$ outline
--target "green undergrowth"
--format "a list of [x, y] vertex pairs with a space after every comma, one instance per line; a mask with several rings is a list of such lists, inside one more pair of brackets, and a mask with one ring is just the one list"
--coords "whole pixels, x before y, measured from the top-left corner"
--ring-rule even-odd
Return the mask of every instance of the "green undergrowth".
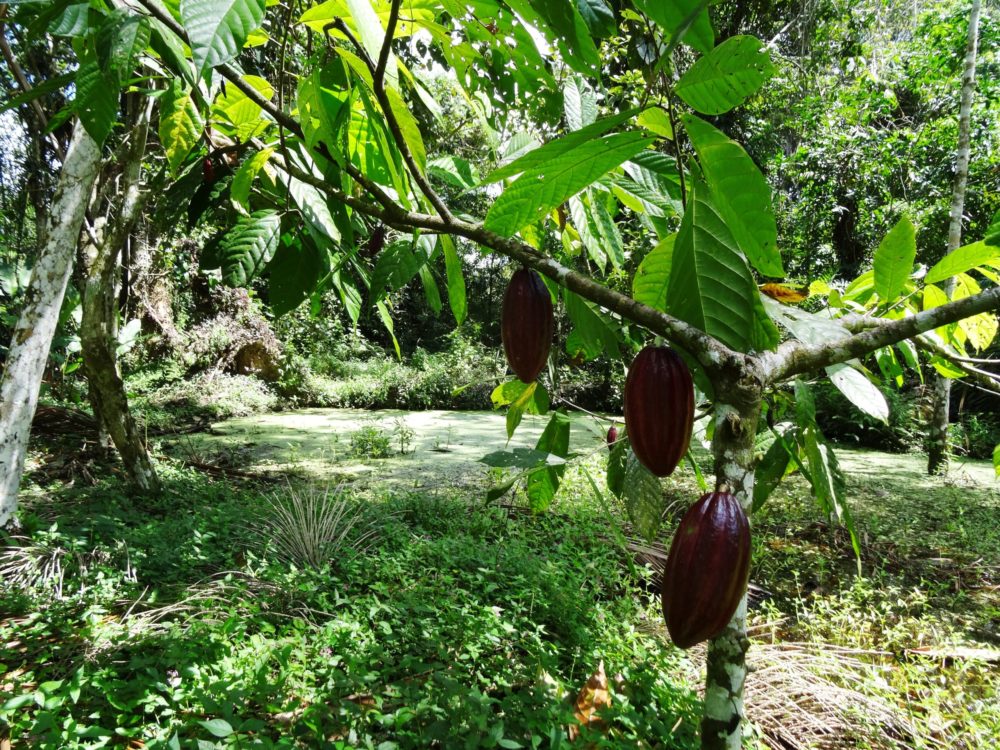
[[[0, 718], [17, 747], [76, 748], [144, 742], [147, 747], [560, 747], [573, 717], [571, 701], [602, 660], [611, 680], [612, 708], [603, 713], [609, 732], [589, 738], [600, 747], [695, 748], [703, 649], [676, 651], [664, 632], [650, 567], [630, 564], [619, 542], [631, 534], [621, 503], [595, 494], [588, 473], [602, 489], [606, 451], [590, 417], [573, 421], [579, 451], [549, 512], [533, 516], [516, 493], [488, 506], [483, 490], [504, 477], [474, 459], [503, 445], [502, 415], [444, 413], [347, 415], [316, 410], [268, 417], [255, 433], [249, 419], [197, 446], [199, 456], [216, 446], [243, 452], [229, 464], [251, 470], [265, 457], [278, 467], [319, 478], [316, 484], [231, 484], [160, 462], [169, 489], [157, 500], [132, 499], [112, 477], [88, 488], [55, 483], [31, 489], [17, 554], [7, 553], [0, 599]], [[987, 464], [954, 462], [950, 479], [925, 477], [922, 457], [838, 449], [861, 539], [860, 570], [847, 534], [820, 515], [801, 477], [787, 478], [754, 519], [750, 666], [747, 702], [756, 748], [987, 748], [1000, 739], [1000, 588], [1000, 488]], [[380, 467], [354, 477], [351, 490], [329, 495], [340, 520], [309, 522], [306, 527], [342, 529], [325, 540], [305, 535], [304, 546], [321, 550], [319, 569], [289, 560], [316, 559], [286, 545], [298, 522], [274, 508], [305, 512], [334, 469], [358, 461], [355, 437], [367, 428], [389, 430], [397, 421], [412, 430], [412, 449], [367, 462]], [[701, 491], [686, 465], [663, 483], [669, 503], [659, 541], [665, 545], [685, 508]], [[541, 426], [528, 417], [511, 444], [533, 443]]]
[[[111, 481], [86, 490], [63, 490], [34, 497], [23, 516], [30, 543], [20, 557], [40, 563], [32, 580], [7, 581], [0, 604], [0, 686], [7, 699], [0, 713], [15, 747], [81, 748], [141, 741], [148, 747], [533, 747], [565, 747], [573, 697], [601, 662], [616, 684], [603, 747], [636, 747], [643, 737], [670, 737], [670, 747], [694, 747], [698, 701], [676, 650], [644, 628], [658, 608], [622, 564], [618, 549], [602, 541], [605, 518], [586, 513], [510, 518], [504, 509], [485, 507], [478, 498], [363, 492], [341, 498], [361, 518], [320, 571], [288, 565], [271, 539], [257, 534], [270, 493], [208, 481], [203, 476], [164, 467], [168, 489], [157, 501], [135, 501]], [[287, 487], [277, 491], [284, 499], [308, 490]], [[43, 563], [55, 559], [61, 566], [57, 576]]]

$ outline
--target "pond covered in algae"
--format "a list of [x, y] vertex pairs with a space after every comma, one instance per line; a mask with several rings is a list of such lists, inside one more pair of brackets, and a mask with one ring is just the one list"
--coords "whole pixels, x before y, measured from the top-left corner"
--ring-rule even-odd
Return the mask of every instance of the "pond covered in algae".
[[[492, 451], [534, 447], [549, 417], [526, 415], [508, 444], [503, 413], [479, 411], [419, 411], [338, 409], [320, 408], [272, 413], [228, 420], [214, 425], [211, 431], [172, 440], [171, 453], [201, 461], [208, 457], [243, 471], [286, 472], [327, 480], [347, 481], [365, 478], [403, 483], [414, 488], [482, 483], [490, 469], [478, 460]], [[861, 480], [932, 487], [942, 481], [925, 476], [925, 458], [919, 454], [889, 454], [838, 446], [835, 451], [850, 485]], [[608, 422], [585, 414], [572, 413], [571, 450], [578, 454], [592, 453], [602, 447]], [[991, 463], [954, 458], [949, 481], [975, 485], [993, 490], [997, 485]], [[374, 427], [391, 440], [391, 457], [378, 459], [352, 455], [351, 436], [364, 429]], [[704, 469], [710, 469], [709, 455], [696, 445], [697, 456]], [[410, 434], [405, 455], [400, 452], [400, 434]]]
[[[506, 437], [505, 416], [496, 412], [419, 411], [335, 409], [305, 409], [233, 419], [214, 425], [211, 432], [186, 436], [173, 441], [171, 453], [203, 461], [207, 456], [244, 471], [286, 472], [339, 481], [367, 478], [403, 483], [414, 488], [426, 488], [443, 484], [482, 484], [490, 469], [478, 460], [494, 451], [534, 447], [549, 417], [526, 415], [508, 444]], [[608, 423], [586, 414], [573, 414], [571, 430], [571, 451], [586, 453], [602, 448]], [[351, 436], [373, 426], [390, 440], [391, 457], [376, 459], [352, 454]], [[405, 443], [406, 454], [400, 452], [402, 438], [409, 436]]]

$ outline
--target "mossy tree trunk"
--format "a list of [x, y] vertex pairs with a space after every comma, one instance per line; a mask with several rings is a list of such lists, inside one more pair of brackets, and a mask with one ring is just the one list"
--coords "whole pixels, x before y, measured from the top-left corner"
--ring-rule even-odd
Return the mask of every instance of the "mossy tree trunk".
[[[743, 696], [747, 673], [746, 656], [749, 645], [746, 622], [747, 610], [747, 597], [745, 589], [739, 606], [723, 633], [709, 642], [707, 655], [705, 693], [703, 710], [701, 747], [705, 750], [739, 750], [742, 746], [745, 715]], [[735, 384], [719, 386], [715, 406], [715, 429], [712, 445], [717, 489], [731, 492], [749, 514], [753, 498], [755, 436], [760, 415], [763, 389], [759, 379], [745, 374]], [[755, 374], [752, 367], [748, 374]]]
[[82, 223], [101, 162], [100, 147], [77, 120], [61, 171], [43, 237], [39, 237], [39, 252], [25, 297], [25, 303], [15, 326], [0, 386], [0, 527], [6, 525], [17, 508], [17, 495], [23, 470], [31, 423], [37, 404], [41, 382], [72, 267]]
[[140, 189], [141, 161], [145, 148], [149, 117], [153, 100], [149, 98], [132, 131], [132, 143], [126, 155], [122, 179], [122, 195], [116, 216], [108, 222], [97, 246], [93, 247], [86, 271], [80, 329], [81, 349], [96, 419], [101, 428], [107, 431], [121, 458], [131, 484], [142, 493], [156, 493], [160, 484], [143, 439], [130, 412], [124, 384], [118, 369], [117, 344], [118, 298], [116, 292], [116, 279], [122, 247], [128, 240], [144, 201]]
[[[975, 87], [975, 82], [980, 10], [980, 0], [973, 0], [970, 15], [966, 55], [963, 75], [959, 119], [959, 139], [955, 177], [952, 195], [947, 253], [951, 253], [961, 245], [962, 222], [970, 156], [970, 128], [972, 99]], [[928, 432], [928, 474], [947, 474], [949, 449], [948, 438], [950, 411], [951, 380], [935, 373], [933, 389], [933, 407]], [[954, 279], [948, 279], [943, 287], [950, 299], [955, 287]]]

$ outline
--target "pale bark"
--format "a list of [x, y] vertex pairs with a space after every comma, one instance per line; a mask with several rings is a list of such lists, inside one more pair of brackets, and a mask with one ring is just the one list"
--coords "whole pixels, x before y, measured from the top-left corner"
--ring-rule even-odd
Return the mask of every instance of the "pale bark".
[[[749, 645], [746, 626], [747, 598], [745, 590], [738, 609], [722, 634], [710, 641], [707, 654], [705, 695], [703, 709], [701, 747], [705, 750], [739, 750], [742, 746], [745, 718], [744, 687], [747, 674], [746, 655]], [[713, 449], [717, 489], [726, 489], [736, 496], [749, 515], [753, 497], [754, 477], [754, 444], [761, 407], [762, 378], [754, 376], [754, 366], [748, 362], [746, 369], [734, 383], [739, 383], [739, 388], [726, 384], [720, 389], [715, 407], [715, 431], [712, 445]]]
[[[959, 124], [959, 139], [956, 170], [951, 205], [947, 253], [951, 253], [961, 245], [962, 222], [970, 156], [970, 127], [972, 98], [974, 94], [980, 10], [980, 0], [973, 0], [970, 15], [967, 46], [962, 85]], [[935, 373], [933, 392], [933, 412], [930, 419], [928, 434], [928, 474], [946, 474], [948, 469], [948, 432], [950, 404], [951, 380]], [[954, 288], [954, 279], [948, 279], [943, 287], [950, 298]]]
[[100, 148], [77, 120], [60, 175], [43, 237], [39, 238], [39, 252], [25, 297], [25, 303], [15, 327], [0, 386], [0, 527], [7, 524], [17, 507], [17, 495], [23, 470], [31, 422], [37, 403], [41, 381], [69, 277], [85, 212], [100, 165]]
[[96, 419], [101, 428], [107, 431], [121, 458], [130, 483], [142, 493], [159, 492], [160, 484], [143, 439], [130, 413], [124, 384], [118, 369], [117, 354], [117, 326], [118, 314], [115, 281], [121, 249], [127, 241], [144, 201], [140, 189], [141, 160], [145, 150], [150, 108], [154, 100], [148, 99], [139, 122], [129, 135], [132, 141], [126, 154], [124, 171], [121, 180], [123, 194], [118, 215], [106, 225], [101, 241], [95, 248], [89, 261], [84, 289], [82, 317], [80, 326], [81, 348]]

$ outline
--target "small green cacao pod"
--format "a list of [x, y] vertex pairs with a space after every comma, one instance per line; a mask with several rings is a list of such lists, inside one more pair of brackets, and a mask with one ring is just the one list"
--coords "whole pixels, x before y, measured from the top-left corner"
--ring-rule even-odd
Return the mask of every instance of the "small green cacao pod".
[[671, 348], [664, 346], [646, 346], [635, 358], [629, 368], [624, 390], [624, 412], [626, 428], [633, 451], [641, 463], [655, 475], [662, 477], [672, 473], [688, 449], [694, 421], [694, 394], [692, 377], [683, 359]]
[[716, 636], [722, 632], [734, 614], [746, 590], [751, 553], [751, 539], [748, 519], [737, 498], [728, 492], [713, 492], [704, 495], [688, 509], [674, 535], [662, 580], [662, 606], [667, 627], [674, 644], [685, 649]]
[[538, 273], [529, 268], [520, 268], [513, 275], [504, 296], [501, 326], [502, 339], [507, 360], [512, 370], [522, 382], [529, 383], [535, 380], [546, 364], [552, 340], [554, 325], [553, 308], [549, 292]]

